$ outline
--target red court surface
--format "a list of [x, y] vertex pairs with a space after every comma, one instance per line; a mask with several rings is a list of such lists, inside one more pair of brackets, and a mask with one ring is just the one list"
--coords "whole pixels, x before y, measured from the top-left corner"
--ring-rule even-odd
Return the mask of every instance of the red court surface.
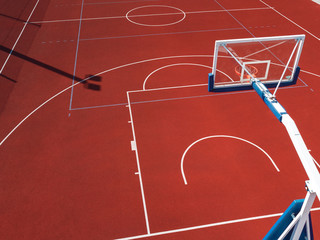
[[[77, 240], [140, 239], [262, 239], [293, 200], [305, 198], [307, 177], [284, 126], [277, 120], [253, 90], [209, 93], [207, 89], [207, 76], [211, 70], [215, 40], [299, 34], [306, 35], [300, 63], [301, 71], [297, 84], [279, 89], [276, 97], [295, 121], [312, 155], [319, 163], [320, 149], [319, 111], [320, 89], [319, 50], [320, 42], [320, 6], [310, 0], [283, 1], [267, 0], [202, 0], [198, 1], [166, 0], [74, 0], [62, 1], [34, 0], [10, 1], [0, 0], [0, 66], [2, 70], [0, 77], [0, 238], [8, 240], [23, 239], [73, 239]], [[320, 239], [320, 201], [316, 199], [312, 213], [314, 239]]]

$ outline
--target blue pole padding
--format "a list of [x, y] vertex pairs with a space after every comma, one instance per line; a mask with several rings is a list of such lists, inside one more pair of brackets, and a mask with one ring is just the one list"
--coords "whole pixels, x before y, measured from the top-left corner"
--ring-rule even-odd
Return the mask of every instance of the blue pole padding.
[[281, 123], [282, 119], [282, 115], [287, 113], [286, 111], [276, 99], [272, 97], [272, 95], [268, 89], [266, 88], [264, 84], [259, 81], [256, 81], [252, 83], [253, 88], [269, 108], [276, 117]]
[[[288, 208], [281, 216], [278, 220], [270, 230], [263, 239], [264, 240], [275, 240], [279, 238], [289, 225], [295, 216], [300, 212], [304, 199], [300, 199], [292, 202], [290, 206]], [[299, 236], [299, 240], [304, 240], [307, 235], [307, 231], [305, 226], [300, 237]], [[293, 232], [293, 228], [288, 234], [284, 239], [285, 240], [290, 240]], [[309, 216], [310, 226], [311, 240], [313, 240], [312, 225], [310, 215]]]
[[209, 73], [208, 76], [208, 90], [209, 92], [213, 92], [214, 80], [214, 75], [211, 73]]
[[299, 76], [300, 71], [300, 67], [298, 67], [300, 66], [296, 67], [293, 77], [292, 82], [292, 84], [296, 84], [297, 80]]

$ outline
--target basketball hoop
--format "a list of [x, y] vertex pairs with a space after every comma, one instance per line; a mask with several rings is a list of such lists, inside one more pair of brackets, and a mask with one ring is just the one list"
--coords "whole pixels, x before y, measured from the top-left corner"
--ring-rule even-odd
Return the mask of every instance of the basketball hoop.
[[[248, 79], [248, 80], [252, 77], [245, 71], [243, 71], [243, 76], [241, 76], [242, 72], [242, 67], [239, 65], [238, 64], [235, 68], [235, 72], [241, 79], [242, 80]], [[252, 65], [246, 64], [248, 65], [245, 65], [246, 70], [254, 77], [256, 77], [257, 72], [258, 74], [258, 69]]]

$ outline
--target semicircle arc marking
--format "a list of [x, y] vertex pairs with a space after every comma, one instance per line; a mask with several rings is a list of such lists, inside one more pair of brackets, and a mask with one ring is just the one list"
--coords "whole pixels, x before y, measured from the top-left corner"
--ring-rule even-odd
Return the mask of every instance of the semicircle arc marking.
[[214, 135], [212, 136], [208, 136], [197, 140], [188, 146], [184, 153], [183, 154], [181, 160], [181, 172], [184, 183], [186, 185], [188, 184], [184, 171], [184, 160], [187, 153], [190, 149], [191, 147], [200, 142], [211, 138], [229, 138], [239, 140], [247, 143], [257, 148], [265, 154], [269, 159], [278, 173], [279, 172], [281, 171], [279, 169], [273, 160], [267, 152], [257, 145], [249, 141], [242, 138], [237, 137], [228, 135]]
[[[130, 22], [137, 25], [151, 27], [157, 27], [168, 26], [173, 25], [179, 23], [185, 19], [186, 17], [186, 13], [182, 10], [178, 8], [172, 6], [164, 5], [145, 5], [147, 6], [142, 6], [132, 9], [126, 13], [126, 19]], [[130, 13], [136, 10], [144, 8], [151, 8], [153, 7], [168, 8], [172, 9], [177, 10], [179, 14], [182, 14], [182, 18], [176, 21], [170, 23], [164, 24], [145, 24], [134, 21], [130, 19]], [[139, 15], [135, 15], [135, 17], [148, 16], [152, 16], [171, 15], [176, 15], [177, 13], [165, 13], [161, 14], [153, 14]]]
[[[211, 70], [212, 68], [211, 66], [203, 65], [204, 64], [192, 63], [176, 63], [174, 64], [166, 65], [159, 68], [151, 72], [146, 78], [143, 83], [143, 90], [146, 90], [146, 84], [149, 78], [155, 73], [163, 69], [171, 67], [180, 66], [197, 66], [207, 68]], [[223, 74], [233, 82], [234, 81], [230, 76], [223, 72], [217, 69], [217, 71]]]

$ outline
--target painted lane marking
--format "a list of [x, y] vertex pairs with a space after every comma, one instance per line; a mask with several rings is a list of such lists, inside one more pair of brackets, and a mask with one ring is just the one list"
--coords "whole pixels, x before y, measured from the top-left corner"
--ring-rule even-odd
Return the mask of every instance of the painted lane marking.
[[[149, 74], [146, 78], [143, 83], [143, 90], [146, 90], [146, 85], [147, 81], [150, 77], [152, 75], [157, 72], [166, 68], [177, 66], [198, 66], [210, 69], [210, 70], [212, 69], [211, 66], [203, 65], [204, 64], [188, 63], [175, 63], [177, 64], [172, 64], [161, 67], [155, 70]], [[229, 76], [223, 72], [219, 70], [216, 70], [223, 74], [233, 82], [233, 79]], [[183, 87], [187, 87], [185, 86], [174, 86], [176, 87], [161, 88], [164, 89], [169, 89]], [[203, 85], [205, 84], [198, 84], [196, 85], [188, 85], [188, 87], [191, 86], [196, 86]], [[205, 85], [207, 85], [206, 83]]]
[[136, 139], [134, 124], [132, 111], [131, 107], [131, 103], [130, 99], [129, 92], [126, 92], [127, 96], [128, 106], [131, 124], [131, 128], [133, 136], [133, 140], [132, 142], [131, 140], [131, 145], [133, 141], [134, 142], [134, 146], [135, 150], [134, 151], [135, 153], [137, 166], [139, 175], [139, 179], [141, 195], [143, 206], [144, 213], [145, 217], [145, 221], [147, 233], [148, 235], [152, 232], [150, 232], [150, 228], [148, 214], [147, 207], [144, 190], [142, 178], [140, 163], [139, 158], [138, 150], [137, 146]]
[[[212, 55], [179, 55], [177, 56], [171, 56], [155, 58], [148, 59], [134, 62], [122, 65], [109, 69], [103, 71], [93, 75], [97, 76], [116, 70], [131, 66], [137, 65], [143, 63], [151, 62], [153, 61], [164, 60], [180, 58], [211, 58], [214, 56]], [[88, 77], [62, 90], [45, 101], [32, 111], [17, 124], [2, 140], [0, 143], [0, 146], [15, 132], [17, 128], [23, 124], [26, 120], [41, 108], [46, 105], [46, 104], [60, 95], [65, 92], [85, 81], [91, 79], [91, 77]], [[314, 75], [318, 77], [320, 77], [320, 75], [315, 74], [301, 70], [303, 72]], [[105, 107], [103, 106], [97, 106], [94, 108]], [[230, 94], [235, 94], [233, 93], [227, 93]], [[118, 105], [122, 105], [124, 104], [120, 104]], [[104, 106], [108, 106], [110, 105], [106, 105]], [[89, 109], [90, 107], [86, 108]]]

